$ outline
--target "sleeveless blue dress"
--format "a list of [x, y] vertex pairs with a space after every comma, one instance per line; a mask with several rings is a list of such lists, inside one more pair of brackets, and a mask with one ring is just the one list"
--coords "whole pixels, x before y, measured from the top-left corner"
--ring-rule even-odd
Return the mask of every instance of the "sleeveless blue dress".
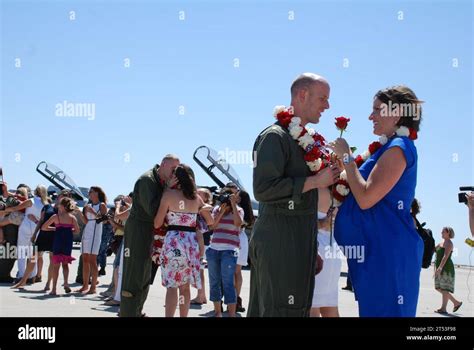
[[412, 140], [406, 137], [394, 137], [370, 157], [359, 169], [362, 177], [366, 180], [381, 155], [387, 150], [393, 147], [399, 147], [405, 155], [407, 165], [400, 179], [386, 196], [371, 208], [362, 211], [351, 192], [344, 201], [337, 214], [335, 225], [335, 238], [348, 259], [349, 272], [353, 285], [356, 299], [359, 305], [359, 316], [364, 317], [415, 317], [419, 291], [419, 283], [424, 245], [416, 230], [410, 212], [411, 204], [414, 199], [417, 175], [417, 152]]

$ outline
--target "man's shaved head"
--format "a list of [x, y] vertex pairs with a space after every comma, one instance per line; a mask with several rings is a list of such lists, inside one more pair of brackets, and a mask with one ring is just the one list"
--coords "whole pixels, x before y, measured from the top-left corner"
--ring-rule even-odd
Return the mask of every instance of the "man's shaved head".
[[294, 98], [301, 89], [309, 89], [313, 84], [320, 83], [329, 86], [327, 80], [323, 77], [313, 73], [304, 73], [300, 75], [292, 82], [291, 89], [290, 88], [292, 98]]

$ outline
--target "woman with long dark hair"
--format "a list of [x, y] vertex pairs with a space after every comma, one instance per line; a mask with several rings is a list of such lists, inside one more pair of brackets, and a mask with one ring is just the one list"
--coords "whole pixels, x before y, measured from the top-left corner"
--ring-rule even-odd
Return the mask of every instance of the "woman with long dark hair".
[[[107, 207], [106, 205], [107, 199], [103, 189], [97, 186], [92, 186], [89, 191], [89, 202], [84, 208], [84, 214], [88, 221], [83, 232], [81, 244], [81, 249], [83, 264], [83, 286], [76, 292], [90, 294], [95, 294], [98, 274], [97, 256], [99, 252], [101, 241], [103, 225], [102, 220], [98, 220], [107, 214]], [[89, 289], [89, 277], [92, 276], [91, 285]]]
[[166, 220], [168, 225], [160, 259], [163, 286], [167, 288], [165, 317], [173, 317], [178, 303], [178, 289], [180, 296], [180, 317], [187, 317], [190, 304], [190, 284], [197, 289], [201, 288], [200, 271], [200, 253], [196, 235], [197, 215], [202, 214], [208, 225], [212, 225], [213, 220], [208, 210], [201, 210], [206, 205], [197, 194], [196, 186], [194, 180], [194, 174], [189, 166], [181, 164], [174, 170], [178, 182], [176, 188], [166, 189], [162, 197], [159, 208], [154, 220], [154, 228], [160, 228]]
[[241, 289], [243, 282], [242, 271], [242, 267], [248, 265], [248, 237], [245, 229], [249, 229], [252, 227], [255, 220], [251, 204], [251, 200], [249, 194], [245, 191], [239, 191], [239, 205], [244, 211], [244, 217], [239, 236], [240, 243], [239, 252], [236, 265], [236, 269], [234, 275], [234, 281], [237, 295], [237, 299], [236, 312], [245, 312], [245, 309], [242, 305], [242, 300], [240, 296]]

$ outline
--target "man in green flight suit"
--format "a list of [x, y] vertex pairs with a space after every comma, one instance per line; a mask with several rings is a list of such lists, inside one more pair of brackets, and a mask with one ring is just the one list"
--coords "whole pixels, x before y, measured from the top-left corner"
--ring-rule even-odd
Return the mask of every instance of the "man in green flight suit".
[[[292, 138], [287, 129], [277, 122], [260, 133], [255, 142], [254, 153], [253, 191], [256, 199], [259, 203], [259, 215], [252, 233], [249, 250], [251, 265], [250, 299], [247, 317], [308, 317], [311, 306], [314, 284], [314, 277], [317, 271], [316, 261], [322, 262], [317, 253], [316, 237], [317, 231], [316, 223], [318, 195], [317, 188], [329, 187], [339, 177], [340, 169], [336, 166], [327, 167], [316, 174], [312, 175], [304, 159], [304, 149]], [[322, 77], [312, 73], [303, 73], [291, 85], [291, 105], [294, 110], [294, 115], [301, 118], [301, 126], [311, 123], [318, 123], [323, 111], [329, 108], [328, 102], [330, 90], [328, 82]]]
[[120, 317], [142, 317], [142, 310], [148, 293], [152, 268], [151, 251], [153, 235], [153, 221], [158, 210], [163, 192], [165, 188], [174, 186], [177, 182], [174, 176], [174, 170], [179, 164], [179, 158], [173, 155], [166, 155], [161, 163], [142, 175], [135, 184], [133, 192], [133, 203], [130, 214], [124, 228], [124, 260], [120, 313]]

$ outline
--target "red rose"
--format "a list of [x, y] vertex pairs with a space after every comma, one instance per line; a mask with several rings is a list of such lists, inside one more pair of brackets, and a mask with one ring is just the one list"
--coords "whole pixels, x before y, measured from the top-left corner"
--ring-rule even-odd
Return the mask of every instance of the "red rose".
[[289, 125], [291, 121], [292, 116], [287, 115], [283, 116], [281, 116], [282, 113], [277, 116], [277, 118], [278, 120], [283, 127], [288, 128]]
[[359, 155], [358, 155], [355, 160], [355, 162], [358, 168], [359, 167], [364, 163], [364, 162], [363, 158]]
[[311, 153], [306, 153], [304, 156], [305, 161], [308, 162], [312, 162], [319, 158], [318, 156], [313, 153], [309, 152]]
[[343, 116], [335, 118], [336, 121], [335, 124], [338, 130], [343, 131], [345, 131], [350, 120], [350, 118], [346, 118]]
[[373, 154], [382, 146], [380, 142], [376, 141], [370, 144], [368, 149], [371, 155]]
[[416, 140], [417, 138], [417, 131], [415, 129], [411, 128], [410, 127], [409, 132], [410, 132], [409, 137], [412, 140]]
[[316, 143], [318, 143], [319, 142], [321, 146], [324, 146], [325, 144], [325, 140], [323, 136], [319, 134], [315, 134], [314, 136], [313, 134], [313, 138]]
[[319, 158], [321, 156], [321, 152], [318, 147], [313, 147], [310, 152], [311, 153], [318, 157]]
[[345, 198], [345, 197], [338, 192], [337, 191], [334, 185], [332, 192], [333, 197], [340, 202], [343, 202]]

